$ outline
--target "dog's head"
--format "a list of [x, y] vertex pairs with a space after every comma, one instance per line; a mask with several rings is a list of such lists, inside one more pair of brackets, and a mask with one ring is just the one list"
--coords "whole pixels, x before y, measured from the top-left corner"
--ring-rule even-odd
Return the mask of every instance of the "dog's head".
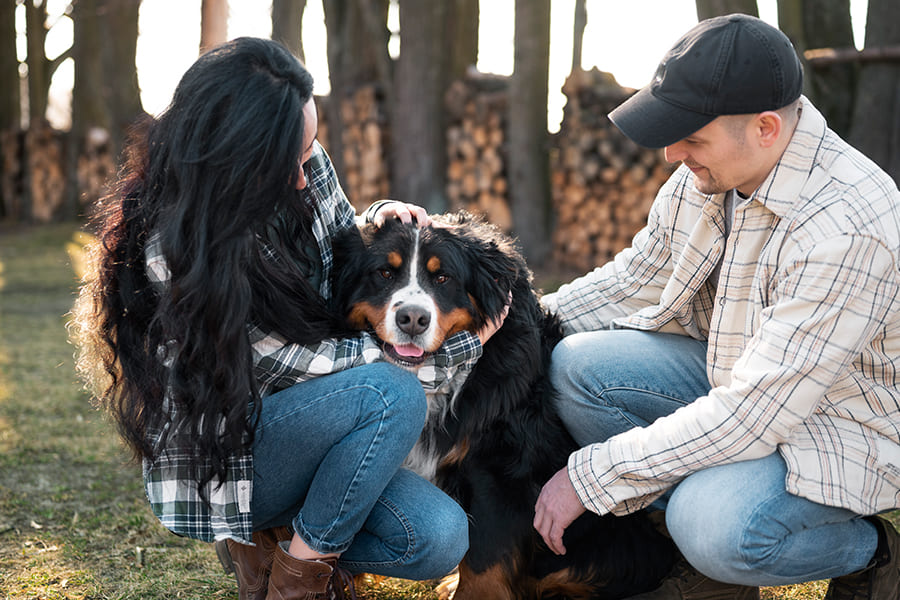
[[494, 227], [465, 213], [436, 217], [434, 227], [421, 228], [391, 220], [379, 229], [367, 224], [361, 231], [351, 230], [335, 239], [335, 302], [351, 327], [361, 330], [372, 329], [383, 343], [385, 354], [393, 363], [414, 370], [450, 336], [461, 330], [476, 331], [501, 314], [517, 281], [523, 278], [530, 281], [530, 274], [521, 256], [513, 247], [511, 240]]

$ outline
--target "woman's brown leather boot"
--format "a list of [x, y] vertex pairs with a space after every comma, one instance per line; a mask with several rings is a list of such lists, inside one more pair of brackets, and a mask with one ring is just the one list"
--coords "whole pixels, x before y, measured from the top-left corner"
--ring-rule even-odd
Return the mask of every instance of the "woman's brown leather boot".
[[287, 552], [288, 542], [278, 544], [276, 549], [268, 586], [268, 600], [321, 600], [344, 599], [344, 585], [348, 586], [351, 598], [356, 598], [352, 580], [348, 573], [337, 567], [337, 558], [313, 560], [303, 560], [294, 557]]
[[254, 532], [252, 536], [253, 546], [242, 544], [229, 539], [216, 542], [216, 551], [226, 573], [234, 573], [238, 584], [240, 600], [266, 600], [269, 575], [278, 542], [292, 539], [293, 533], [289, 527], [277, 527]]

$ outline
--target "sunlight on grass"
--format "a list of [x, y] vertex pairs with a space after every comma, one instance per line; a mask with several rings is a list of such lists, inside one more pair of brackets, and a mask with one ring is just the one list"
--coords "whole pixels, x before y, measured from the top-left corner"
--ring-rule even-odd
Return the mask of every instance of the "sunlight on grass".
[[75, 232], [72, 237], [72, 241], [66, 242], [65, 249], [69, 257], [69, 260], [77, 279], [82, 280], [87, 269], [88, 259], [87, 247], [97, 241], [95, 236], [79, 230]]

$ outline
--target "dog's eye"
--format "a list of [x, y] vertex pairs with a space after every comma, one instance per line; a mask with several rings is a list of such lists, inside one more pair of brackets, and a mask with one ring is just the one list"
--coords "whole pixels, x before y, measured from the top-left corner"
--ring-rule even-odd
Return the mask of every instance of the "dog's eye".
[[387, 269], [380, 269], [378, 272], [380, 276], [384, 279], [389, 280], [393, 278], [393, 274], [391, 270]]
[[435, 278], [435, 282], [438, 284], [443, 284], [447, 283], [450, 279], [449, 275], [443, 274], [438, 274]]

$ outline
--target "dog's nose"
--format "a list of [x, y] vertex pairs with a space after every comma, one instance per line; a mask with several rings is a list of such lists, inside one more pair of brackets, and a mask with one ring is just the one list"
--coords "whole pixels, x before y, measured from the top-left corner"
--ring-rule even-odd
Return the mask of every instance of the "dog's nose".
[[407, 305], [400, 308], [396, 314], [396, 323], [399, 329], [408, 335], [413, 336], [419, 335], [426, 331], [430, 324], [431, 316], [429, 312], [421, 307], [413, 305]]

